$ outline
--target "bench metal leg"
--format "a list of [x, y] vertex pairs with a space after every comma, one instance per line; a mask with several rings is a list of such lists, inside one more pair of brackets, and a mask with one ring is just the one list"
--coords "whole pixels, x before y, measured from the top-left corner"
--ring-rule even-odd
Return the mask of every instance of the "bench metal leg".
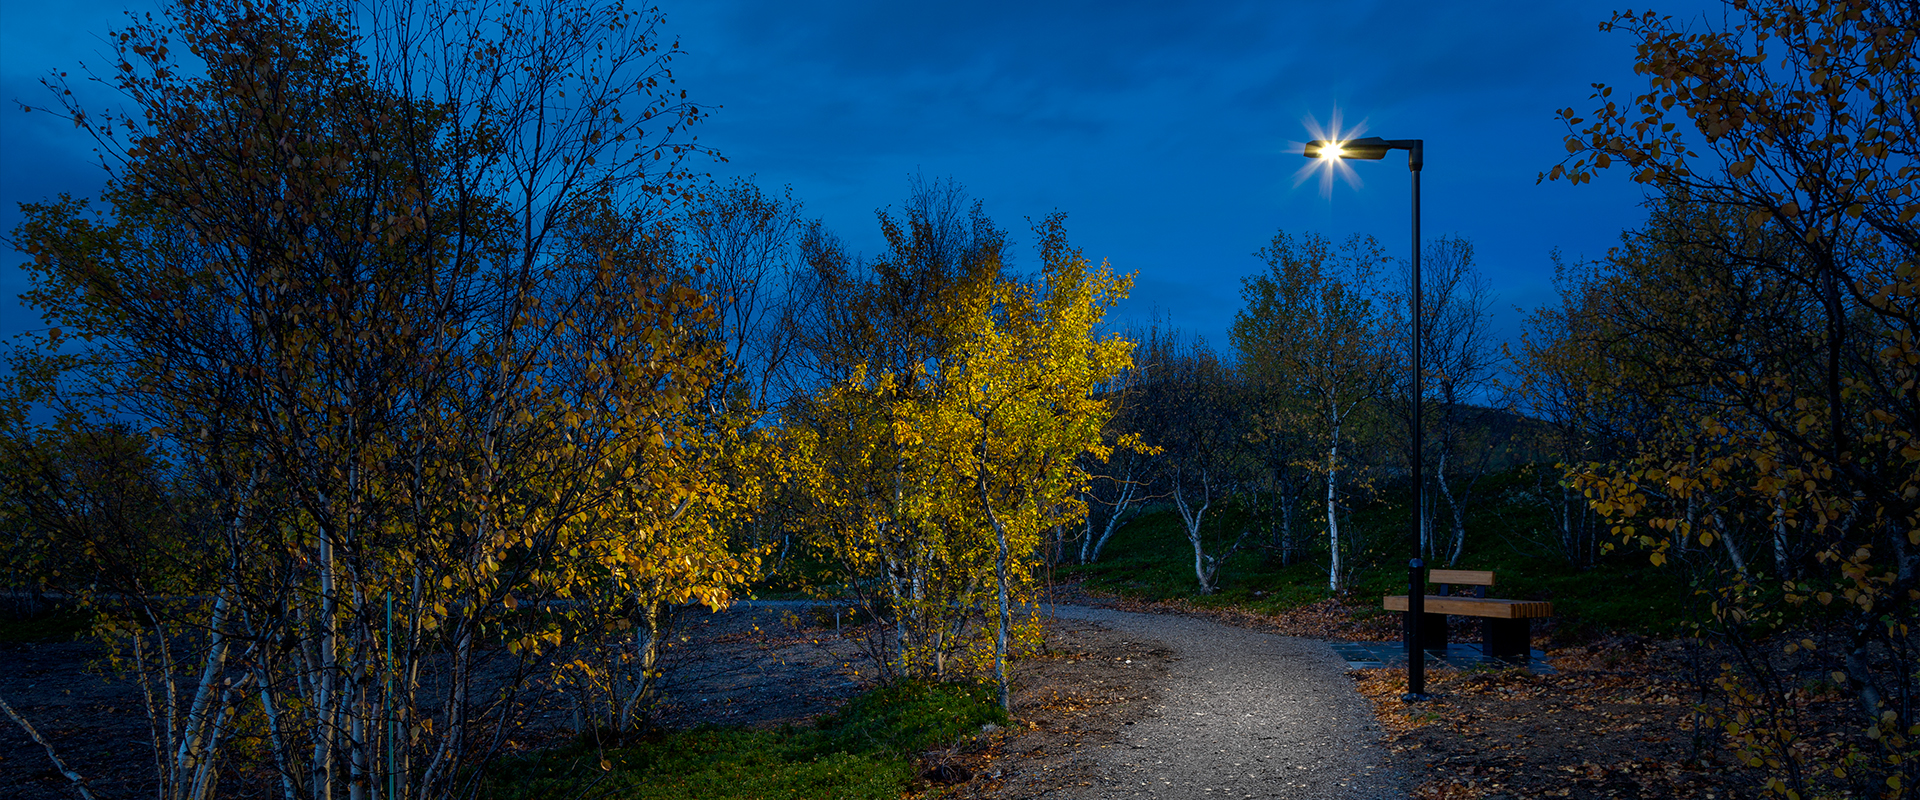
[[1488, 656], [1503, 659], [1525, 661], [1530, 655], [1530, 628], [1528, 619], [1497, 619], [1489, 618], [1483, 620], [1483, 650]]
[[[1422, 640], [1423, 650], [1444, 650], [1448, 647], [1447, 616], [1442, 614], [1422, 614]], [[1403, 631], [1402, 650], [1408, 650], [1411, 636], [1411, 631], [1405, 619], [1411, 615], [1403, 611]]]

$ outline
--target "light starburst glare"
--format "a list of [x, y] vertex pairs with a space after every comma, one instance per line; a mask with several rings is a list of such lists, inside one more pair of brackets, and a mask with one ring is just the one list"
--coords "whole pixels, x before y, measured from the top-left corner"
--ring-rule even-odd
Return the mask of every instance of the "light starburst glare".
[[[1331, 116], [1330, 124], [1323, 128], [1310, 113], [1304, 120], [1304, 124], [1314, 140], [1334, 143], [1334, 147], [1326, 149], [1322, 157], [1310, 161], [1296, 172], [1294, 186], [1297, 187], [1311, 178], [1316, 171], [1321, 174], [1321, 193], [1323, 197], [1330, 198], [1336, 174], [1357, 190], [1363, 185], [1359, 176], [1338, 154], [1338, 145], [1356, 138], [1367, 129], [1364, 120], [1350, 130], [1342, 130], [1341, 112], [1336, 107]], [[1305, 143], [1295, 142], [1299, 152], [1304, 152]]]

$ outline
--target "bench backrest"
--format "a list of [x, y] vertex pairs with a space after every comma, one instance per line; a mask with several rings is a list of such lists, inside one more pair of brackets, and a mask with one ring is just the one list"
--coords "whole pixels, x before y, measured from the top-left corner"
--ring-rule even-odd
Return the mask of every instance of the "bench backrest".
[[1432, 569], [1429, 573], [1429, 583], [1472, 585], [1477, 586], [1495, 586], [1495, 573], [1491, 571], [1461, 570], [1444, 569]]
[[1451, 586], [1456, 584], [1476, 587], [1473, 595], [1483, 598], [1486, 596], [1486, 587], [1495, 585], [1495, 573], [1491, 571], [1440, 569], [1432, 569], [1429, 573], [1429, 583], [1439, 584], [1438, 593], [1443, 595], [1451, 593]]

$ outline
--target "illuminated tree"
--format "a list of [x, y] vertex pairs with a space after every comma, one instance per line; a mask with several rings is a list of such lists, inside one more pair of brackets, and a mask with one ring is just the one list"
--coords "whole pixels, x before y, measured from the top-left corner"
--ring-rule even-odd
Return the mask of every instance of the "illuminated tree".
[[[1631, 100], [1599, 85], [1591, 122], [1567, 108], [1569, 160], [1544, 177], [1586, 182], [1596, 170], [1621, 166], [1666, 197], [1648, 231], [1613, 257], [1620, 289], [1659, 291], [1616, 304], [1609, 325], [1645, 344], [1615, 351], [1633, 370], [1598, 385], [1660, 412], [1656, 435], [1576, 474], [1621, 541], [1649, 547], [1657, 564], [1693, 539], [1738, 553], [1728, 534], [1777, 543], [1773, 576], [1746, 558], [1713, 584], [1716, 636], [1741, 655], [1722, 675], [1729, 738], [1743, 761], [1766, 770], [1774, 793], [1808, 794], [1834, 787], [1899, 797], [1920, 779], [1920, 720], [1914, 719], [1920, 650], [1914, 641], [1920, 560], [1920, 396], [1914, 392], [1920, 307], [1916, 142], [1920, 142], [1920, 15], [1910, 3], [1735, 0], [1727, 28], [1692, 31], [1656, 14], [1617, 15], [1602, 28], [1627, 32], [1637, 40], [1636, 72], [1647, 77], [1648, 89]], [[1823, 669], [1858, 702], [1864, 734], [1831, 762], [1807, 752], [1795, 694], [1774, 670], [1782, 657]], [[1783, 627], [1822, 634], [1789, 644], [1760, 637]]]
[[941, 385], [930, 430], [943, 434], [944, 458], [972, 494], [946, 497], [949, 520], [983, 519], [995, 536], [996, 629], [994, 667], [1002, 707], [1011, 710], [1006, 670], [1014, 608], [1030, 606], [1035, 597], [1035, 563], [1044, 530], [1073, 523], [1087, 512], [1079, 497], [1089, 478], [1080, 462], [1084, 453], [1104, 460], [1111, 450], [1100, 436], [1112, 413], [1107, 400], [1094, 396], [1097, 389], [1130, 364], [1131, 341], [1098, 332], [1106, 311], [1126, 296], [1131, 280], [1115, 276], [1105, 263], [1095, 269], [1067, 242], [1063, 214], [1053, 214], [1035, 226], [1043, 269], [1037, 285], [1001, 280], [959, 294], [956, 368]]
[[928, 489], [941, 479], [936, 453], [918, 422], [957, 356], [959, 296], [964, 291], [985, 291], [1000, 274], [1006, 240], [975, 202], [969, 210], [957, 184], [916, 180], [902, 215], [877, 214], [888, 249], [872, 261], [855, 260], [817, 223], [803, 234], [800, 246], [807, 267], [794, 283], [802, 312], [791, 321], [798, 346], [792, 366], [815, 388], [784, 411], [797, 508], [790, 523], [804, 533], [810, 547], [834, 564], [833, 584], [813, 587], [824, 594], [851, 598], [884, 631], [866, 640], [867, 651], [884, 679], [945, 677], [949, 660], [982, 643], [973, 633], [993, 571], [993, 540], [983, 523], [946, 525], [927, 516]]
[[[1030, 285], [1000, 275], [997, 260], [969, 262], [972, 268], [952, 271], [953, 262], [889, 262], [850, 288], [856, 307], [885, 309], [913, 285], [929, 300], [917, 319], [865, 313], [853, 329], [816, 333], [823, 341], [863, 344], [834, 353], [867, 355], [842, 379], [821, 390], [788, 419], [793, 477], [808, 499], [800, 520], [816, 547], [836, 563], [838, 583], [821, 589], [849, 595], [885, 626], [886, 636], [869, 641], [870, 654], [888, 678], [942, 678], [958, 667], [991, 664], [1006, 704], [1005, 663], [1017, 633], [1013, 615], [1034, 598], [1034, 571], [1044, 530], [1078, 521], [1086, 510], [1078, 498], [1088, 479], [1080, 464], [1083, 454], [1106, 455], [1100, 433], [1112, 411], [1094, 391], [1128, 365], [1128, 342], [1095, 333], [1106, 309], [1123, 296], [1127, 285], [1104, 267], [1093, 269], [1068, 245], [1059, 216], [1037, 225], [1043, 269], [1038, 282]], [[937, 226], [918, 215], [888, 230], [906, 232], [891, 251], [894, 257], [938, 253]], [[878, 329], [873, 320], [901, 323], [901, 328]]]

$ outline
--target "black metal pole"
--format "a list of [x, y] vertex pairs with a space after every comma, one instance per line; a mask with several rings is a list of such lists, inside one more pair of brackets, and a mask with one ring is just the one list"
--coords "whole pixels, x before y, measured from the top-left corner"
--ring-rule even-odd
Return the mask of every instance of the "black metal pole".
[[1411, 357], [1412, 378], [1411, 382], [1410, 478], [1413, 495], [1412, 532], [1413, 557], [1409, 563], [1409, 588], [1405, 638], [1409, 653], [1407, 702], [1428, 699], [1424, 691], [1425, 673], [1424, 644], [1422, 635], [1425, 593], [1423, 524], [1424, 520], [1422, 397], [1424, 393], [1421, 336], [1423, 325], [1423, 302], [1421, 291], [1420, 175], [1423, 165], [1423, 139], [1386, 140], [1377, 136], [1348, 141], [1316, 140], [1305, 147], [1302, 154], [1312, 158], [1349, 158], [1363, 160], [1380, 160], [1392, 149], [1408, 150], [1412, 185]]
[[1411, 395], [1410, 468], [1413, 497], [1412, 543], [1413, 557], [1409, 563], [1408, 623], [1409, 629], [1408, 693], [1402, 698], [1407, 701], [1425, 700], [1425, 664], [1423, 635], [1425, 579], [1423, 573], [1423, 544], [1424, 500], [1422, 466], [1423, 458], [1422, 401], [1423, 397], [1422, 330], [1423, 305], [1421, 289], [1420, 177], [1423, 164], [1423, 146], [1419, 140], [1411, 140], [1409, 150], [1409, 165], [1412, 179], [1411, 360]]
[[1408, 571], [1409, 594], [1405, 636], [1408, 642], [1408, 690], [1402, 699], [1409, 702], [1428, 699], [1424, 692], [1425, 674], [1424, 643], [1422, 633], [1424, 617], [1424, 564], [1420, 558], [1409, 560]]

